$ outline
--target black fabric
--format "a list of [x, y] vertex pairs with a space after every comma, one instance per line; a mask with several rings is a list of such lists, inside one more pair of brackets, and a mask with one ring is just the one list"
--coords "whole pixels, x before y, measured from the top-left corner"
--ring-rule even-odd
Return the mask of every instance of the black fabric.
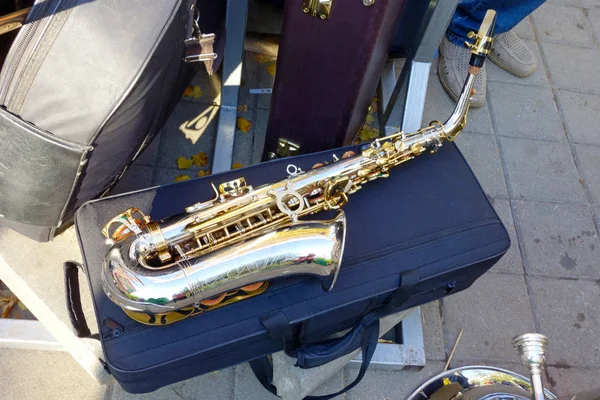
[[[281, 313], [289, 323], [289, 341], [294, 349], [322, 342], [336, 333], [352, 329], [370, 312], [379, 309], [381, 313], [395, 312], [444, 297], [450, 292], [457, 293], [467, 288], [496, 262], [508, 248], [510, 242], [506, 231], [457, 148], [449, 143], [434, 155], [423, 155], [392, 170], [390, 177], [365, 184], [363, 189], [352, 195], [344, 207], [347, 223], [345, 250], [338, 279], [332, 291], [324, 293], [318, 280], [308, 277], [274, 279], [263, 294], [174, 324], [158, 328], [142, 325], [132, 320], [103, 293], [100, 280], [102, 263], [108, 249], [100, 230], [106, 222], [129, 207], [136, 207], [156, 220], [184, 212], [186, 206], [211, 199], [213, 194], [210, 182], [217, 184], [242, 176], [253, 186], [285, 179], [290, 164], [308, 171], [315, 163], [329, 161], [349, 150], [359, 151], [359, 146], [267, 162], [243, 169], [90, 202], [82, 206], [76, 214], [76, 227], [98, 322], [109, 318], [123, 328], [123, 333], [115, 339], [107, 327], [99, 326], [107, 367], [125, 390], [134, 393], [151, 391], [168, 384], [255, 359], [284, 349], [284, 341], [271, 336], [263, 323], [269, 316]], [[399, 287], [413, 279], [412, 289], [398, 291]], [[418, 271], [418, 275], [411, 275], [408, 271]], [[317, 218], [328, 219], [326, 213]]]
[[273, 378], [273, 368], [268, 356], [265, 356], [249, 361], [249, 364], [254, 374], [263, 387], [271, 393], [277, 396], [277, 388], [272, 384]]
[[66, 303], [70, 321], [76, 336], [80, 338], [91, 336], [91, 332], [87, 324], [83, 311], [81, 303], [79, 282], [78, 277], [78, 271], [81, 266], [74, 261], [68, 261], [64, 263], [65, 287]]

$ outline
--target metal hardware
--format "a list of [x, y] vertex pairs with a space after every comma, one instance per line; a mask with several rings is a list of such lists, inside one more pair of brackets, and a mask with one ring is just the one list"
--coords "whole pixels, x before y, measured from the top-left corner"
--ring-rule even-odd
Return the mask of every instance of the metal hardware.
[[278, 141], [276, 150], [274, 153], [272, 152], [268, 154], [269, 159], [273, 159], [294, 156], [298, 155], [300, 152], [300, 146], [286, 139], [279, 138]]
[[[129, 210], [109, 222], [103, 231], [106, 237], [115, 242], [105, 258], [102, 276], [103, 290], [112, 301], [130, 311], [159, 315], [180, 311], [217, 296], [216, 304], [222, 301], [225, 292], [285, 275], [296, 274], [311, 275], [320, 279], [324, 289], [331, 288], [337, 276], [344, 245], [345, 220], [342, 212], [332, 221], [299, 221], [305, 216], [342, 207], [352, 195], [370, 181], [389, 176], [389, 170], [424, 153], [437, 149], [446, 140], [452, 141], [464, 127], [477, 70], [469, 72], [454, 111], [445, 123], [433, 121], [429, 126], [410, 133], [398, 132], [365, 145], [358, 155], [346, 154], [339, 160], [254, 189], [241, 178], [220, 184], [217, 196], [210, 204], [200, 203], [191, 207], [184, 216], [175, 216], [160, 222], [151, 221], [136, 209]], [[289, 155], [300, 148], [288, 141], [280, 140], [279, 150]], [[109, 228], [117, 220], [123, 227], [121, 234], [110, 233]], [[137, 210], [142, 219], [133, 217]]]
[[4, 16], [0, 16], [0, 35], [10, 32], [17, 29], [21, 28], [25, 21], [31, 10], [31, 6], [30, 8], [23, 9]]
[[211, 62], [217, 58], [217, 54], [213, 52], [213, 46], [215, 39], [215, 34], [211, 33], [207, 34], [202, 34], [199, 25], [199, 11], [194, 4], [190, 7], [187, 31], [187, 36], [184, 43], [186, 49], [184, 59], [184, 61], [188, 63], [201, 62]]
[[548, 341], [547, 337], [541, 334], [535, 333], [527, 333], [513, 338], [512, 343], [514, 347], [518, 350], [522, 363], [529, 368], [532, 387], [533, 397], [534, 400], [545, 400], [544, 392], [541, 375], [542, 371], [542, 367], [546, 360], [545, 352]]
[[302, 10], [305, 14], [309, 14], [313, 17], [318, 18], [325, 20], [330, 19], [331, 9], [334, 0], [303, 0], [302, 5]]
[[375, 0], [363, 0], [363, 4], [366, 6], [370, 6], [374, 4], [375, 2]]
[[112, 337], [116, 338], [122, 335], [123, 334], [123, 330], [122, 326], [117, 323], [113, 320], [109, 318], [108, 318], [103, 321], [104, 325], [111, 330], [111, 333]]
[[473, 39], [473, 43], [465, 42], [465, 47], [471, 50], [471, 53], [478, 56], [487, 55], [491, 49], [493, 41], [493, 33], [495, 26], [496, 14], [493, 10], [489, 10], [486, 14], [477, 34], [473, 31], [469, 32], [467, 36], [469, 39]]

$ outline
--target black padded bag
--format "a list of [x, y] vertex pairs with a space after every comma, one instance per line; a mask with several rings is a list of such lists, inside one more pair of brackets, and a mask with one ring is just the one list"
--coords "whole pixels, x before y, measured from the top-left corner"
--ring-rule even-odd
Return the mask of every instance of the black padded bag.
[[46, 241], [72, 222], [74, 212], [82, 203], [100, 195], [112, 186], [135, 157], [153, 138], [166, 120], [192, 76], [190, 67], [183, 62], [184, 50], [183, 42], [187, 33], [191, 0], [132, 0], [117, 2], [106, 0], [37, 0], [11, 47], [0, 74], [0, 223], [40, 241]]
[[[315, 163], [331, 160], [334, 153], [339, 156], [352, 147], [272, 161], [212, 176], [116, 196], [86, 203], [77, 211], [75, 224], [94, 304], [106, 367], [126, 391], [135, 393], [151, 391], [168, 384], [248, 361], [266, 387], [275, 390], [270, 382], [268, 362], [264, 356], [283, 349], [304, 368], [317, 366], [362, 347], [364, 359], [368, 360], [376, 345], [379, 317], [438, 299], [467, 288], [502, 256], [510, 245], [508, 234], [461, 154], [453, 144], [447, 144], [435, 155], [423, 155], [392, 170], [390, 177], [365, 184], [364, 188], [351, 196], [344, 208], [347, 219], [346, 247], [338, 279], [332, 292], [323, 292], [319, 280], [309, 277], [275, 279], [264, 294], [163, 327], [146, 326], [132, 320], [103, 293], [100, 280], [103, 259], [108, 249], [100, 230], [106, 222], [129, 207], [137, 207], [157, 220], [183, 212], [186, 206], [212, 198], [211, 181], [217, 184], [241, 176], [252, 186], [284, 179], [289, 163], [308, 171]], [[73, 318], [80, 334], [88, 333], [80, 318]], [[331, 335], [349, 329], [343, 338], [327, 340]], [[71, 291], [69, 298], [77, 297]]]

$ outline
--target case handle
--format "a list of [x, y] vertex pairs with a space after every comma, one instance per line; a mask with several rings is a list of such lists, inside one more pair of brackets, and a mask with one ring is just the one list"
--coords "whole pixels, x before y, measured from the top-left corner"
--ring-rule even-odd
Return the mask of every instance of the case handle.
[[69, 318], [75, 334], [79, 338], [94, 338], [98, 339], [97, 335], [92, 335], [85, 318], [81, 303], [79, 279], [78, 278], [79, 268], [83, 268], [80, 263], [73, 261], [68, 261], [64, 263], [64, 266], [66, 302]]

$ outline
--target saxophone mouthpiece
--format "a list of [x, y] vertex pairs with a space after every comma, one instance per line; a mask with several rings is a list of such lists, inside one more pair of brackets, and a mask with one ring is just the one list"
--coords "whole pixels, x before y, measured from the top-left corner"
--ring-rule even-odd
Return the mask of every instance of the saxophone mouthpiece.
[[488, 10], [480, 27], [478, 33], [473, 32], [469, 32], [468, 37], [469, 39], [473, 39], [473, 43], [465, 42], [465, 46], [471, 50], [470, 66], [480, 68], [483, 66], [485, 59], [492, 46], [496, 20], [496, 12], [493, 10]]

